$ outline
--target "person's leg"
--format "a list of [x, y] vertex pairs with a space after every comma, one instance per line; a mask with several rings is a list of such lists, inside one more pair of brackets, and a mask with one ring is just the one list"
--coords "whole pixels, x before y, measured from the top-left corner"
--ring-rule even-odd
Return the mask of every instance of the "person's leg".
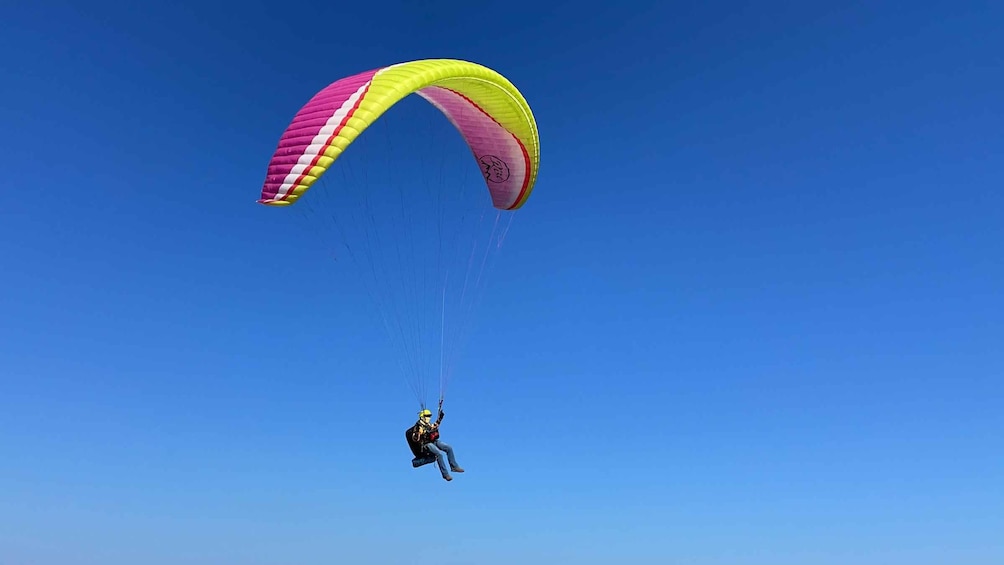
[[446, 462], [444, 459], [443, 452], [439, 449], [435, 443], [440, 443], [436, 442], [434, 443], [430, 443], [425, 446], [427, 450], [435, 456], [442, 475], [444, 479], [449, 478], [449, 473], [446, 467]]
[[451, 469], [455, 472], [464, 472], [462, 468], [457, 464], [454, 454], [453, 448], [448, 444], [437, 439], [434, 445], [446, 453], [448, 458]]

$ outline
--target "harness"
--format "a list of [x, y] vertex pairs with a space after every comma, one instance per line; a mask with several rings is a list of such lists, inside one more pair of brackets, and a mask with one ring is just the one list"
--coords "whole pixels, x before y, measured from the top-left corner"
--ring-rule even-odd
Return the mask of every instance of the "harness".
[[436, 441], [439, 437], [438, 427], [427, 426], [423, 425], [422, 421], [419, 421], [415, 426], [420, 432], [419, 440], [423, 445], [429, 443]]
[[[406, 437], [409, 447], [415, 456], [418, 457], [425, 455], [424, 450], [425, 445], [436, 441], [440, 435], [438, 429], [434, 429], [426, 431], [420, 423], [417, 423], [406, 430]], [[413, 435], [415, 431], [419, 432], [418, 442], [413, 439]]]

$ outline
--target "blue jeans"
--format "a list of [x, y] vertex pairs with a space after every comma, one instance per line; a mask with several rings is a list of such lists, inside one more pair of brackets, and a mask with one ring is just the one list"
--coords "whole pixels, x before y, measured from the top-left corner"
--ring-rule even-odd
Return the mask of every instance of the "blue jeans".
[[437, 458], [438, 465], [444, 478], [449, 476], [443, 454], [445, 452], [449, 462], [451, 469], [459, 467], [454, 456], [453, 448], [441, 440], [437, 440], [424, 446], [427, 450]]

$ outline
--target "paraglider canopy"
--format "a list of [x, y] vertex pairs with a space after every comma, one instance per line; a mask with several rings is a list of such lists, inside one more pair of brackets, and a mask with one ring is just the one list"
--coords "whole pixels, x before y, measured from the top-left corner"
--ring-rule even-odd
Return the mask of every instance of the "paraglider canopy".
[[518, 209], [525, 203], [535, 182], [539, 160], [539, 143], [536, 125], [527, 102], [509, 81], [495, 71], [474, 63], [450, 59], [432, 59], [402, 63], [368, 71], [338, 80], [319, 92], [298, 112], [281, 138], [270, 164], [259, 202], [268, 205], [288, 205], [294, 203], [335, 161], [356, 138], [393, 105], [411, 93], [418, 94], [442, 111], [463, 136], [482, 170], [494, 207], [506, 210]]

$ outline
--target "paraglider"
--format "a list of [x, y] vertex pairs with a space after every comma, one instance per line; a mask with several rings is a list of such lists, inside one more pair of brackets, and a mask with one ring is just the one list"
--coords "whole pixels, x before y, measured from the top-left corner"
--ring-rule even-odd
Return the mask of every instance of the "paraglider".
[[423, 408], [419, 413], [419, 418], [415, 425], [406, 430], [406, 438], [414, 457], [411, 464], [416, 468], [436, 461], [445, 481], [452, 481], [452, 477], [447, 470], [444, 454], [449, 462], [450, 470], [456, 473], [465, 473], [464, 469], [457, 463], [452, 446], [443, 442], [440, 438], [439, 427], [445, 415], [441, 406], [435, 423], [430, 422], [432, 411]]
[[[427, 213], [405, 206], [405, 197], [416, 197], [421, 191], [396, 187], [402, 194], [401, 217], [378, 226], [381, 216], [370, 208], [391, 197], [375, 189], [361, 195], [365, 226], [357, 241], [346, 237], [345, 247], [370, 278], [365, 286], [382, 308], [381, 315], [390, 336], [402, 351], [400, 363], [422, 407], [420, 420], [406, 434], [417, 461], [431, 455], [449, 481], [443, 460], [444, 452], [455, 472], [463, 472], [456, 465], [451, 447], [437, 439], [445, 388], [463, 333], [470, 330], [469, 317], [477, 302], [491, 253], [501, 247], [514, 211], [525, 205], [535, 185], [539, 163], [539, 141], [536, 123], [527, 101], [507, 78], [479, 64], [455, 59], [427, 59], [396, 64], [338, 79], [315, 94], [295, 115], [281, 136], [268, 166], [258, 203], [281, 207], [295, 205], [325, 175], [378, 119], [412, 93], [430, 103], [460, 134], [481, 173], [496, 220], [473, 222], [474, 214], [450, 216], [450, 205], [468, 192], [446, 184], [430, 190], [433, 213], [440, 214], [426, 241], [407, 223], [422, 220]], [[439, 372], [439, 420], [429, 423], [431, 412], [425, 409], [424, 379]], [[398, 264], [388, 267], [378, 263], [409, 260], [428, 272], [407, 275]], [[491, 231], [485, 241], [476, 240], [461, 229], [468, 225]], [[328, 221], [351, 208], [340, 201], [323, 218]], [[458, 259], [451, 263], [447, 254], [456, 247]], [[334, 220], [341, 235], [347, 222]], [[421, 252], [436, 254], [428, 259], [418, 259]], [[395, 247], [384, 254], [381, 247]], [[457, 226], [447, 224], [456, 218]]]

